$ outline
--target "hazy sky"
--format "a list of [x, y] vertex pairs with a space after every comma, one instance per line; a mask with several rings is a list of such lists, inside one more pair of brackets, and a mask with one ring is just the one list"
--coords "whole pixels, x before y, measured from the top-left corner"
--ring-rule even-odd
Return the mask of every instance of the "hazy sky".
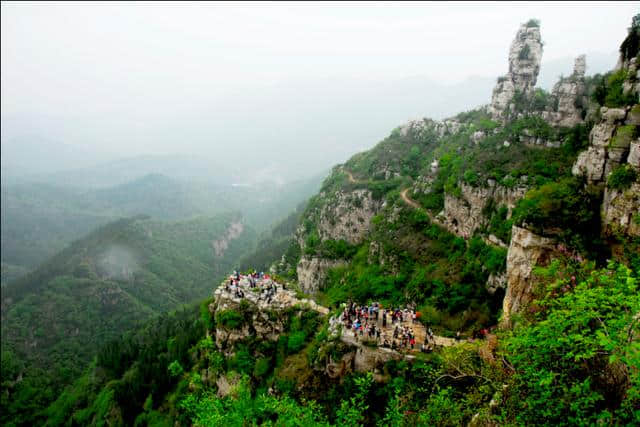
[[[51, 133], [72, 143], [93, 144], [107, 151], [166, 153], [212, 148], [225, 149], [221, 130], [230, 122], [234, 126], [226, 132], [240, 133], [255, 125], [266, 125], [257, 118], [283, 106], [270, 103], [267, 94], [300, 86], [347, 85], [351, 82], [390, 81], [416, 76], [451, 84], [472, 76], [496, 77], [507, 72], [507, 51], [520, 23], [533, 17], [541, 20], [545, 61], [590, 52], [612, 52], [624, 38], [632, 16], [640, 11], [640, 2], [547, 4], [543, 3], [353, 3], [231, 3], [63, 3], [1, 3], [1, 106], [3, 116], [48, 117], [53, 126], [64, 130]], [[229, 141], [244, 142], [261, 134], [267, 139], [278, 137], [278, 129], [266, 128]], [[294, 114], [305, 109], [289, 105], [288, 122], [306, 119]], [[313, 103], [313, 99], [299, 99], [299, 103]], [[236, 112], [233, 120], [229, 120], [229, 110]], [[253, 93], [262, 94], [254, 103]]]

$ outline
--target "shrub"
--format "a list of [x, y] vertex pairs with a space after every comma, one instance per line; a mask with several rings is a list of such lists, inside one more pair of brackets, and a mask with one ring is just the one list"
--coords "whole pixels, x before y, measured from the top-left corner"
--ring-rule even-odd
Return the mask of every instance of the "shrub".
[[617, 148], [628, 148], [631, 141], [636, 135], [637, 131], [637, 127], [634, 125], [626, 125], [618, 127], [615, 136], [611, 140], [610, 146]]
[[637, 425], [639, 414], [637, 410], [640, 396], [637, 368], [639, 362], [637, 342], [631, 338], [635, 328], [633, 318], [640, 309], [640, 300], [637, 280], [627, 267], [610, 264], [607, 269], [593, 271], [585, 280], [574, 282], [567, 279], [560, 280], [547, 288], [547, 296], [538, 306], [537, 322], [523, 324], [505, 339], [506, 356], [514, 372], [502, 410], [512, 422], [503, 423], [509, 425], [527, 425], [533, 422], [548, 425]]
[[540, 21], [537, 19], [529, 19], [531, 20], [527, 21], [526, 26], [527, 27], [531, 28], [532, 27], [540, 27]]
[[306, 335], [304, 331], [298, 331], [292, 333], [289, 337], [287, 343], [287, 349], [289, 354], [293, 354], [299, 352], [303, 347], [306, 339]]
[[466, 170], [463, 176], [464, 181], [468, 184], [474, 187], [478, 185], [479, 179], [477, 173], [476, 173], [472, 170]]
[[590, 193], [584, 188], [583, 183], [574, 177], [568, 177], [555, 182], [550, 182], [530, 191], [518, 203], [513, 213], [514, 223], [519, 224], [525, 223], [537, 233], [548, 234], [556, 234], [572, 246], [582, 249], [595, 245], [598, 240], [597, 236], [599, 232], [599, 195]]
[[231, 309], [227, 310], [223, 310], [216, 313], [216, 323], [228, 329], [237, 329], [241, 327], [244, 320], [242, 314], [234, 310]]
[[353, 257], [357, 251], [358, 247], [350, 244], [343, 239], [338, 240], [326, 240], [322, 242], [320, 251], [323, 257], [331, 259], [349, 259]]
[[607, 180], [608, 187], [613, 189], [622, 190], [629, 188], [633, 182], [637, 180], [638, 176], [637, 172], [633, 168], [627, 164], [619, 166], [612, 171]]
[[176, 360], [174, 360], [168, 367], [168, 371], [170, 375], [170, 376], [175, 377], [182, 375], [184, 371], [184, 370], [180, 363]]
[[604, 105], [611, 108], [620, 107], [633, 104], [637, 102], [637, 99], [631, 91], [625, 95], [623, 91], [623, 84], [628, 75], [624, 69], [622, 69], [610, 75], [606, 83], [606, 94], [604, 98]]
[[258, 359], [255, 364], [253, 372], [253, 376], [257, 378], [260, 378], [264, 376], [269, 372], [270, 368], [270, 364], [271, 360], [268, 358], [264, 357], [259, 359]]

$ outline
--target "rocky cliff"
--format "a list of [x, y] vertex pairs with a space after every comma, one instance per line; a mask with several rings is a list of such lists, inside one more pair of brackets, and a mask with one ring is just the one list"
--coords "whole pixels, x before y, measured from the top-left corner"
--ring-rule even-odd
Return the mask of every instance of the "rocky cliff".
[[551, 93], [552, 101], [552, 105], [548, 109], [542, 113], [542, 117], [548, 122], [554, 126], [558, 126], [571, 127], [582, 122], [586, 113], [586, 107], [587, 102], [585, 88], [586, 55], [580, 55], [575, 60], [573, 72], [569, 77], [560, 79], [554, 86]]
[[297, 268], [298, 282], [303, 292], [312, 294], [317, 292], [325, 279], [329, 269], [344, 264], [345, 262], [341, 260], [332, 260], [314, 256], [302, 256], [298, 263]]
[[460, 182], [461, 195], [445, 194], [444, 209], [437, 217], [440, 223], [453, 233], [461, 237], [466, 238], [473, 236], [474, 232], [487, 224], [489, 219], [484, 213], [486, 205], [491, 199], [498, 206], [506, 206], [508, 210], [507, 219], [511, 217], [512, 211], [515, 207], [518, 200], [522, 198], [527, 191], [527, 187], [522, 183], [511, 189], [497, 184], [494, 180], [487, 180], [487, 187], [474, 187]]
[[[324, 315], [328, 315], [328, 309], [317, 304], [312, 300], [297, 297], [294, 291], [285, 289], [283, 285], [275, 282], [271, 279], [259, 280], [256, 288], [250, 288], [248, 278], [243, 278], [240, 282], [240, 288], [243, 293], [242, 297], [227, 288], [225, 284], [220, 285], [214, 292], [214, 300], [209, 306], [210, 313], [218, 320], [215, 332], [215, 340], [217, 347], [227, 355], [234, 354], [235, 344], [248, 338], [255, 338], [259, 340], [277, 341], [280, 335], [285, 332], [286, 312], [291, 309], [299, 315], [306, 310], [312, 310]], [[276, 290], [275, 294], [270, 297], [266, 295], [266, 286], [273, 286]]]
[[[614, 107], [601, 106], [600, 111], [600, 119], [594, 126], [589, 136], [589, 147], [580, 154], [572, 169], [573, 175], [584, 176], [589, 185], [604, 185], [604, 195], [601, 208], [603, 230], [606, 235], [619, 234], [633, 236], [640, 236], [640, 184], [638, 180], [640, 173], [640, 106], [637, 102], [640, 88], [640, 71], [637, 57], [627, 57], [622, 51], [615, 75], [622, 77], [622, 96], [637, 101], [634, 105], [621, 105]], [[621, 173], [629, 169], [628, 176], [636, 176], [635, 181], [622, 185], [610, 182], [612, 173]]]
[[244, 230], [244, 225], [239, 221], [235, 221], [230, 224], [225, 234], [220, 238], [212, 241], [212, 245], [213, 251], [216, 257], [222, 257], [232, 241], [240, 236]]
[[320, 211], [319, 215], [317, 228], [321, 242], [328, 239], [335, 240], [344, 240], [352, 244], [360, 243], [364, 237], [369, 228], [371, 219], [380, 209], [381, 203], [373, 199], [371, 191], [363, 189], [358, 189], [350, 192], [339, 191], [335, 193], [334, 197], [330, 202], [323, 205]]
[[[344, 241], [350, 244], [358, 244], [363, 241], [370, 227], [371, 218], [378, 213], [382, 206], [382, 201], [374, 199], [371, 191], [366, 189], [355, 189], [348, 191], [340, 189], [329, 194], [320, 194], [320, 206], [308, 214], [307, 218], [312, 220], [320, 243], [328, 240], [335, 241]], [[327, 259], [311, 253], [303, 255], [299, 261], [296, 268], [299, 284], [304, 292], [315, 293], [320, 287], [326, 276], [327, 269], [343, 264], [343, 260]], [[296, 239], [302, 251], [306, 249], [306, 240], [309, 236], [309, 232], [302, 227], [296, 232]], [[352, 176], [348, 177], [355, 182]]]
[[584, 176], [589, 184], [597, 184], [605, 182], [611, 171], [621, 164], [626, 163], [632, 150], [631, 162], [636, 163], [638, 139], [635, 135], [637, 127], [640, 123], [640, 108], [637, 104], [633, 107], [629, 106], [615, 108], [601, 107], [600, 112], [601, 118], [599, 122], [595, 124], [589, 135], [589, 148], [580, 154], [573, 167], [573, 175]]
[[505, 325], [509, 324], [514, 313], [522, 312], [532, 300], [534, 293], [532, 278], [532, 271], [535, 266], [546, 266], [558, 253], [554, 240], [546, 237], [540, 236], [524, 228], [513, 226], [512, 235], [507, 257], [507, 288], [503, 303], [503, 321]]

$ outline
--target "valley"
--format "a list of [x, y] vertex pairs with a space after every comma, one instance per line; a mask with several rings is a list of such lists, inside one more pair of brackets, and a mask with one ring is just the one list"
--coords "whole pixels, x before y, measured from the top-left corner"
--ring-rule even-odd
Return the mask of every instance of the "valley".
[[[209, 173], [207, 180], [185, 179], [184, 175], [208, 172], [200, 161], [181, 164], [163, 160], [164, 172], [138, 158], [89, 169], [65, 170], [39, 179], [2, 181], [2, 379], [0, 420], [3, 425], [266, 426], [405, 426], [638, 425], [640, 419], [640, 17], [636, 14], [617, 48], [618, 64], [605, 74], [587, 74], [588, 57], [578, 53], [569, 76], [560, 76], [549, 91], [537, 81], [543, 62], [543, 22], [533, 18], [519, 24], [507, 51], [508, 72], [497, 78], [488, 103], [443, 119], [418, 118], [399, 125], [369, 150], [358, 152], [327, 172], [281, 183], [271, 169], [260, 170], [235, 158]], [[142, 165], [136, 177], [118, 163]], [[245, 181], [231, 179], [238, 164]], [[86, 183], [66, 183], [70, 177], [86, 177]]]

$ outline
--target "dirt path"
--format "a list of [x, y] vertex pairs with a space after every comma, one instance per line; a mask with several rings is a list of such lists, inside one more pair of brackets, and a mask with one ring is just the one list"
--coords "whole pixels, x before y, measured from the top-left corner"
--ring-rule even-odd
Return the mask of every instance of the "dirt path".
[[358, 183], [363, 183], [367, 181], [364, 181], [355, 179], [351, 172], [346, 169], [342, 168], [342, 171], [346, 174], [347, 174], [349, 182], [357, 184]]
[[410, 206], [416, 209], [422, 209], [422, 207], [415, 201], [408, 196], [408, 191], [410, 187], [404, 189], [401, 193], [401, 197], [404, 202]]

